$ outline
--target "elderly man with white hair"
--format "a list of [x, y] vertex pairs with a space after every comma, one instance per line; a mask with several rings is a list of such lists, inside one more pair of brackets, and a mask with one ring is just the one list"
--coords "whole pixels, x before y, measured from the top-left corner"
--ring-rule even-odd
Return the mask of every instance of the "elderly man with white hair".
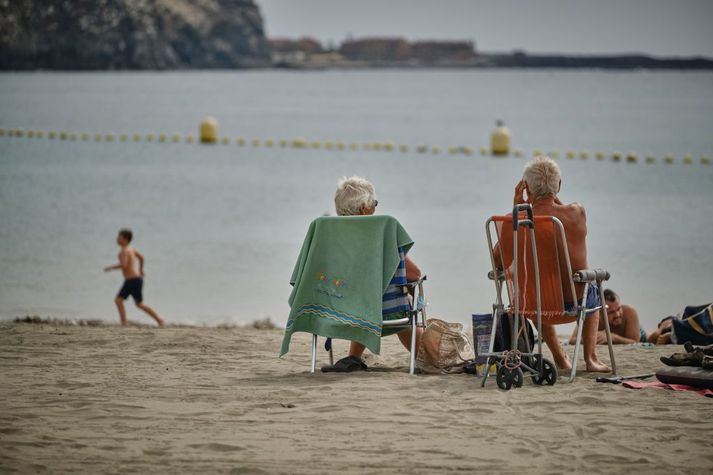
[[[587, 229], [585, 208], [579, 203], [563, 204], [558, 197], [561, 185], [561, 177], [559, 165], [548, 157], [539, 156], [526, 164], [522, 178], [515, 187], [514, 205], [528, 203], [532, 206], [534, 214], [557, 217], [564, 226], [572, 269], [588, 269], [586, 242]], [[594, 372], [609, 372], [610, 368], [600, 362], [596, 353], [597, 337], [600, 311], [589, 313], [584, 319], [583, 336], [584, 357], [587, 371]], [[571, 369], [572, 365], [559, 343], [554, 326], [542, 324], [543, 338], [550, 349], [556, 364], [561, 369]], [[589, 286], [586, 299], [588, 307], [599, 306], [599, 288], [594, 284]], [[576, 299], [580, 301], [586, 297], [582, 295], [584, 284], [575, 284]], [[569, 276], [563, 275], [562, 289], [569, 289]], [[565, 304], [574, 305], [572, 295], [565, 295]], [[500, 263], [499, 248], [495, 248], [496, 262]]]
[[[363, 178], [353, 176], [349, 178], [344, 177], [339, 181], [334, 200], [336, 211], [339, 216], [365, 216], [374, 214], [378, 205], [373, 184]], [[405, 264], [406, 278], [408, 282], [417, 281], [421, 276], [421, 272], [418, 266], [406, 255]], [[349, 356], [361, 359], [365, 349], [364, 345], [353, 340], [350, 345]], [[410, 349], [411, 339], [411, 329], [406, 329], [396, 334], [405, 348]], [[417, 345], [422, 333], [423, 328], [417, 328]]]

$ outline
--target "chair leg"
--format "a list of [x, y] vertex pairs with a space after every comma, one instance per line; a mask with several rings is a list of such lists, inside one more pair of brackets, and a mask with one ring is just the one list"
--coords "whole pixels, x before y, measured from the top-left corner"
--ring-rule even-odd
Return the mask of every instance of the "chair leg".
[[574, 354], [572, 364], [572, 368], [570, 376], [568, 380], [569, 384], [573, 382], [576, 376], [577, 362], [578, 364], [579, 349], [581, 344], [583, 329], [585, 311], [582, 308], [577, 324], [577, 336], [575, 344]]
[[599, 282], [599, 286], [601, 305], [600, 318], [603, 317], [605, 324], [605, 332], [607, 337], [607, 341], [610, 358], [611, 366], [613, 375], [617, 374], [615, 359], [612, 340], [608, 318], [606, 311], [604, 295], [603, 287], [601, 282]]
[[415, 373], [415, 354], [416, 350], [417, 320], [417, 313], [412, 314], [411, 327], [411, 339], [409, 361], [409, 374], [412, 375]]
[[311, 360], [311, 364], [310, 373], [315, 373], [316, 367], [317, 342], [317, 335], [313, 333], [312, 338], [312, 345]]

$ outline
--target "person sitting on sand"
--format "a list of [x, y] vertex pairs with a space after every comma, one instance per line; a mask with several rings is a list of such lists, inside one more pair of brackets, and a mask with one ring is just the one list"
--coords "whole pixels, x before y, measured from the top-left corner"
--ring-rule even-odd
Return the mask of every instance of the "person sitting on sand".
[[[647, 334], [640, 326], [638, 314], [634, 307], [626, 304], [622, 304], [617, 293], [610, 289], [604, 289], [604, 296], [613, 344], [627, 344], [642, 343], [647, 341]], [[606, 333], [604, 327], [604, 320], [600, 319], [597, 335], [597, 344], [606, 344]], [[576, 343], [576, 328], [575, 328], [569, 341], [570, 345]]]
[[[143, 302], [142, 287], [143, 289], [144, 263], [144, 256], [130, 245], [133, 235], [132, 231], [128, 229], [121, 229], [118, 233], [116, 240], [121, 249], [118, 255], [119, 263], [115, 265], [108, 266], [104, 268], [104, 272], [121, 269], [123, 275], [125, 280], [118, 294], [115, 299], [115, 303], [117, 307], [122, 325], [127, 325], [126, 311], [124, 305], [124, 300], [131, 295], [137, 307], [155, 319], [159, 326], [164, 326], [164, 320], [155, 310]], [[135, 263], [137, 259], [139, 262], [139, 269], [137, 273]]]
[[[374, 214], [378, 205], [373, 184], [363, 178], [354, 176], [340, 180], [334, 198], [337, 216], [355, 216], [360, 215], [365, 216]], [[411, 282], [416, 281], [422, 277], [419, 267], [406, 255], [405, 262], [406, 281]], [[355, 341], [350, 342], [349, 357], [361, 359], [365, 349], [364, 345]], [[406, 349], [410, 351], [411, 337], [411, 329], [405, 329], [397, 334], [400, 341]], [[416, 337], [416, 349], [424, 329], [418, 327]]]
[[[530, 203], [535, 215], [554, 216], [562, 222], [565, 231], [572, 270], [588, 269], [586, 241], [587, 230], [585, 209], [581, 204], [575, 203], [564, 205], [557, 196], [561, 186], [561, 175], [559, 165], [548, 157], [539, 156], [526, 164], [522, 178], [515, 187], [514, 205]], [[594, 311], [587, 314], [584, 320], [583, 337], [584, 356], [587, 372], [611, 372], [610, 368], [599, 360], [596, 352], [597, 336], [599, 321], [599, 311]], [[554, 326], [542, 323], [543, 338], [552, 353], [556, 365], [561, 369], [571, 369], [571, 364], [560, 344]], [[591, 284], [585, 299], [588, 308], [600, 306], [599, 287], [595, 284]], [[584, 284], [575, 283], [577, 297], [581, 302]], [[562, 275], [562, 289], [569, 289], [569, 276]], [[499, 256], [499, 245], [494, 248], [496, 262], [499, 268], [502, 262]], [[565, 306], [573, 306], [572, 296], [565, 295]]]

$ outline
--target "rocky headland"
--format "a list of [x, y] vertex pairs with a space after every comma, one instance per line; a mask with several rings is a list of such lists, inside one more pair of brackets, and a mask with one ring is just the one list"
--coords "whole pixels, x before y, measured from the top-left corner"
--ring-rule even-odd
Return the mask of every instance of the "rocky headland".
[[261, 14], [253, 0], [65, 0], [49, 2], [37, 0], [0, 0], [0, 70], [58, 69], [63, 70], [89, 70], [227, 68], [266, 67], [271, 65], [269, 44], [265, 36]]

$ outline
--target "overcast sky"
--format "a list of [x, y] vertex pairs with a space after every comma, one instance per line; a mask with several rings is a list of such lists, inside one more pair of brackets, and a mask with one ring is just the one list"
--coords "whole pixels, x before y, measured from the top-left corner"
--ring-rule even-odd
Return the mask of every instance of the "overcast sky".
[[391, 0], [257, 0], [262, 12], [268, 37], [284, 37], [313, 36], [325, 42], [332, 41], [338, 44], [347, 36], [401, 36], [411, 39], [473, 39], [480, 51], [508, 51], [519, 48], [530, 52], [599, 53], [621, 53], [638, 52], [659, 55], [703, 55], [713, 57], [713, 0]]

